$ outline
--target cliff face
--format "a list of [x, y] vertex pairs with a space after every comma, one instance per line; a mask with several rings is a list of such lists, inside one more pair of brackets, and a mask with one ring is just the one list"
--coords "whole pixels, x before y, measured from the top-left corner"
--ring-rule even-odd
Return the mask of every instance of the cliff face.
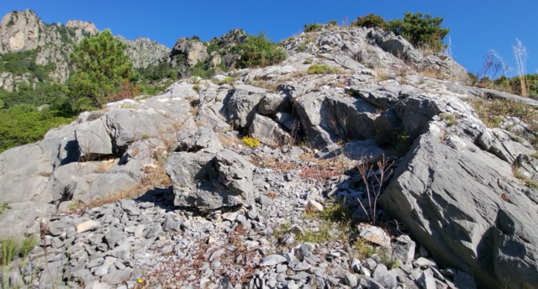
[[149, 66], [158, 64], [161, 59], [167, 55], [171, 50], [165, 46], [154, 41], [152, 41], [148, 38], [142, 38], [140, 37], [135, 40], [127, 40], [121, 36], [118, 35], [117, 38], [126, 43], [128, 47], [126, 51], [130, 58], [133, 63], [133, 67], [138, 68], [145, 68]]
[[[73, 45], [79, 42], [85, 37], [96, 35], [100, 32], [93, 23], [74, 20], [70, 20], [64, 25], [59, 23], [53, 24], [44, 24], [36, 13], [28, 9], [22, 12], [14, 11], [4, 16], [0, 24], [0, 54], [22, 52], [36, 50], [35, 64], [40, 65], [54, 64], [54, 69], [48, 74], [52, 81], [62, 83], [66, 81], [70, 74], [69, 56], [73, 49]], [[133, 41], [117, 36], [128, 45], [127, 51], [135, 68], [144, 67], [158, 62], [170, 49], [163, 45], [145, 38], [139, 38]], [[10, 91], [16, 88], [16, 83], [34, 83], [35, 81], [23, 75], [14, 75], [9, 71], [3, 71], [0, 75], [0, 83], [5, 90]]]

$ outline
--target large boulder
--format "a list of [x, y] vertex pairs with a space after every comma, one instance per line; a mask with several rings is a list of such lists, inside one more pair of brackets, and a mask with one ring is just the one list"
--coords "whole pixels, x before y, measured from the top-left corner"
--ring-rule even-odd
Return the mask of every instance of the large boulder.
[[288, 144], [292, 141], [292, 137], [286, 132], [280, 128], [278, 124], [269, 118], [258, 114], [256, 114], [253, 119], [252, 123], [249, 128], [249, 132], [250, 136], [272, 147], [277, 147], [282, 146]]
[[201, 41], [193, 39], [184, 38], [180, 38], [176, 43], [172, 49], [171, 54], [172, 56], [179, 55], [183, 55], [186, 60], [188, 65], [191, 67], [195, 66], [199, 62], [205, 62], [209, 56], [207, 52], [207, 49]]
[[253, 197], [252, 172], [253, 168], [250, 163], [232, 151], [228, 150], [223, 150], [217, 153], [200, 152], [196, 153], [182, 152], [174, 153], [167, 161], [164, 168], [173, 181], [174, 201], [174, 206], [190, 207], [202, 210], [212, 210], [222, 208], [235, 208], [245, 205], [249, 205], [255, 197]]
[[108, 131], [115, 145], [119, 147], [125, 146], [139, 139], [145, 139], [158, 136], [161, 129], [165, 127], [165, 125], [169, 123], [169, 119], [154, 110], [140, 110], [120, 109], [106, 113], [106, 123]]
[[113, 144], [106, 126], [105, 120], [104, 116], [99, 118], [88, 122], [83, 122], [78, 125], [75, 131], [76, 140], [80, 149], [80, 156], [86, 159], [91, 159], [103, 156], [113, 155]]
[[538, 288], [538, 204], [533, 201], [531, 189], [509, 181], [512, 171], [510, 164], [476, 147], [471, 139], [451, 137], [458, 146], [448, 146], [440, 141], [441, 130], [430, 123], [430, 129], [418, 138], [395, 172], [394, 177], [380, 199], [381, 205], [394, 217], [402, 222], [417, 242], [424, 245], [441, 266], [456, 268], [473, 275], [482, 288], [500, 288], [505, 284], [511, 284], [512, 288]]

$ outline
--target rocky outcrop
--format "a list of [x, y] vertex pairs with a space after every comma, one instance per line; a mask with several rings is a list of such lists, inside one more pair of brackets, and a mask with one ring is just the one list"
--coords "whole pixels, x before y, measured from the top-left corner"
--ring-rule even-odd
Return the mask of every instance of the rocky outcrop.
[[154, 41], [152, 41], [148, 38], [138, 38], [134, 40], [127, 40], [120, 36], [116, 37], [128, 45], [126, 52], [133, 64], [133, 68], [145, 68], [152, 65], [158, 65], [162, 58], [166, 56], [171, 50], [167, 47]]
[[381, 200], [389, 212], [403, 223], [415, 239], [419, 240], [441, 264], [460, 269], [473, 274], [482, 286], [490, 288], [497, 288], [499, 284], [512, 284], [517, 288], [536, 287], [538, 283], [537, 275], [538, 265], [534, 261], [538, 248], [538, 233], [534, 228], [538, 226], [537, 205], [526, 196], [533, 190], [502, 179], [511, 173], [511, 165], [483, 152], [465, 138], [457, 140], [460, 146], [452, 148], [439, 141], [438, 129], [432, 127], [429, 132], [419, 137], [412, 148], [395, 173], [394, 179], [387, 189]]
[[[231, 75], [218, 75], [215, 82], [204, 80], [175, 82], [162, 95], [110, 103], [101, 111], [85, 112], [69, 125], [49, 131], [42, 141], [0, 153], [0, 201], [5, 199], [13, 205], [0, 216], [0, 235], [38, 232], [37, 217], [47, 217], [51, 228], [47, 235], [50, 275], [42, 268], [42, 247], [30, 253], [40, 281], [33, 285], [45, 287], [56, 273], [66, 280], [76, 280], [87, 286], [135, 286], [143, 268], [148, 274], [142, 285], [219, 287], [320, 288], [537, 288], [537, 190], [531, 187], [536, 177], [536, 148], [522, 138], [534, 136], [533, 124], [503, 115], [500, 128], [488, 128], [466, 100], [491, 95], [503, 98], [511, 97], [452, 82], [462, 70], [448, 64], [444, 81], [421, 75], [420, 63], [440, 71], [441, 55], [430, 62], [399, 37], [364, 28], [342, 29], [336, 33], [326, 28], [282, 42], [290, 57], [277, 66], [236, 71], [233, 81], [218, 82]], [[326, 220], [308, 216], [334, 203], [339, 205], [337, 212], [348, 212], [354, 222], [386, 223], [386, 231], [374, 226], [361, 225], [344, 233]], [[121, 196], [140, 186], [136, 201], [125, 200], [87, 210], [80, 215], [50, 216], [68, 210], [70, 205]], [[326, 65], [341, 73], [307, 74], [311, 64]], [[12, 265], [9, 274], [26, 277], [31, 270]], [[356, 256], [375, 245], [381, 249], [368, 257]], [[311, 54], [296, 50], [305, 42], [310, 40]], [[163, 178], [169, 183], [153, 188]], [[394, 56], [401, 53], [408, 54], [407, 59]], [[530, 106], [538, 105], [537, 101], [527, 100]], [[197, 41], [183, 39], [181, 45]], [[70, 262], [62, 263], [67, 254]]]
[[204, 62], [208, 59], [209, 55], [208, 55], [206, 46], [200, 41], [196, 39], [180, 38], [176, 43], [172, 49], [170, 53], [171, 59], [177, 55], [183, 56], [189, 66], [192, 67], [199, 62]]

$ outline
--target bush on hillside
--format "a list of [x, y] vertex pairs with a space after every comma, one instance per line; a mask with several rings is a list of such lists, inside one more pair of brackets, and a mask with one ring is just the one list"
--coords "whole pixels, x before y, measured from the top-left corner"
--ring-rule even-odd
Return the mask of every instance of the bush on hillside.
[[232, 52], [240, 54], [240, 57], [236, 65], [240, 68], [246, 68], [263, 67], [276, 64], [286, 59], [286, 52], [266, 36], [265, 32], [261, 31], [257, 36], [249, 35], [246, 43], [239, 45], [237, 45], [232, 48]]
[[304, 32], [314, 32], [319, 30], [325, 25], [317, 23], [313, 23], [311, 24], [304, 24]]
[[357, 20], [352, 22], [351, 25], [352, 26], [364, 27], [369, 28], [380, 27], [378, 28], [384, 29], [386, 24], [386, 22], [382, 16], [371, 13], [362, 17], [357, 17]]
[[334, 68], [325, 64], [320, 65], [314, 64], [310, 66], [307, 71], [308, 74], [332, 74], [339, 73], [339, 70], [336, 68]]
[[156, 81], [164, 79], [173, 79], [173, 80], [177, 79], [177, 70], [173, 68], [166, 62], [161, 62], [157, 65], [150, 65], [145, 68], [140, 68], [136, 70], [139, 74], [141, 80], [145, 80]]
[[442, 28], [441, 25], [444, 19], [440, 17], [433, 17], [429, 14], [424, 15], [419, 12], [413, 14], [409, 12], [405, 12], [404, 18], [391, 20], [387, 22], [385, 30], [394, 32], [397, 35], [401, 35], [416, 47], [421, 47], [425, 46], [436, 52], [442, 51], [448, 46], [444, 44], [443, 40], [449, 32], [449, 28]]

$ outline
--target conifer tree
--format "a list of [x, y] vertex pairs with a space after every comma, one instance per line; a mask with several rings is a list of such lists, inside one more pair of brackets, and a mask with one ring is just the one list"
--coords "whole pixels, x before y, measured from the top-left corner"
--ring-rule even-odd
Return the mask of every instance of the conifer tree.
[[128, 56], [124, 51], [128, 46], [114, 37], [108, 29], [95, 36], [83, 39], [74, 49], [70, 56], [70, 62], [76, 68], [76, 72], [69, 81], [70, 92], [75, 102], [75, 106], [80, 109], [88, 109], [88, 106], [100, 108], [105, 104], [113, 99], [116, 94], [125, 87], [125, 82], [133, 82], [139, 79], [139, 75], [134, 71]]

